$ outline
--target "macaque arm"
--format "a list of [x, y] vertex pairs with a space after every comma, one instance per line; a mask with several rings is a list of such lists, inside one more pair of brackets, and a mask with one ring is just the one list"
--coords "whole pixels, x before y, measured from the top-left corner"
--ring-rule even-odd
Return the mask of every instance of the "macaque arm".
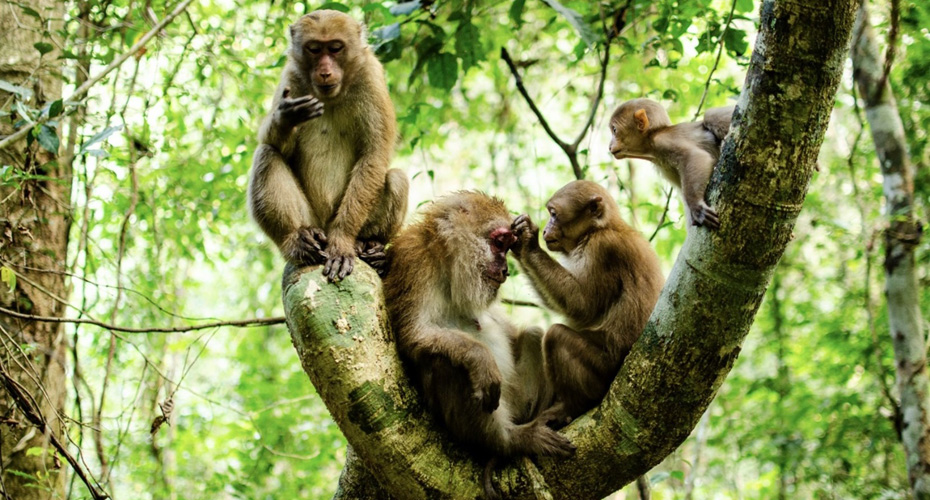
[[715, 162], [714, 157], [702, 149], [692, 145], [683, 156], [683, 161], [680, 166], [682, 183], [682, 191], [684, 199], [690, 214], [691, 224], [696, 225], [707, 225], [712, 228], [719, 227], [718, 214], [705, 202], [705, 193]]
[[427, 357], [443, 357], [453, 365], [467, 370], [474, 390], [474, 396], [484, 410], [489, 412], [497, 408], [500, 399], [502, 378], [499, 370], [489, 349], [483, 344], [461, 331], [424, 323], [411, 328], [398, 328], [399, 331], [406, 332], [405, 350], [416, 364], [423, 365]]
[[537, 290], [548, 305], [572, 318], [587, 318], [595, 313], [596, 304], [588, 298], [594, 291], [585, 286], [583, 280], [573, 275], [546, 252], [539, 247], [528, 252], [522, 260], [525, 270], [530, 276], [532, 284]]
[[735, 108], [735, 106], [729, 106], [708, 109], [705, 114], [703, 123], [704, 127], [712, 133], [718, 141], [722, 141], [728, 133]]

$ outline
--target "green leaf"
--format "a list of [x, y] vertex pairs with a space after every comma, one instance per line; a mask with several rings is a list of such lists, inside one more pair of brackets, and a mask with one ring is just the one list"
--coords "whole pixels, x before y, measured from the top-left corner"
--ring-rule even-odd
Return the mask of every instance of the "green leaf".
[[749, 12], [754, 10], [754, 0], [736, 0], [736, 10], [739, 12]]
[[37, 140], [42, 147], [52, 153], [57, 155], [59, 150], [60, 142], [57, 133], [55, 129], [45, 124], [40, 124], [37, 135]]
[[16, 85], [4, 80], [0, 80], [0, 90], [15, 94], [19, 96], [24, 100], [30, 100], [33, 94], [32, 90], [26, 88], [18, 85]]
[[564, 17], [576, 30], [589, 48], [595, 43], [595, 37], [593, 32], [589, 26], [584, 21], [581, 15], [572, 9], [564, 6], [554, 0], [543, 0], [543, 2], [555, 10]]
[[54, 100], [50, 105], [48, 109], [48, 117], [53, 118], [59, 116], [62, 112], [64, 108], [62, 99]]
[[9, 291], [11, 294], [14, 290], [16, 285], [16, 276], [15, 272], [11, 269], [5, 266], [0, 267], [0, 281], [1, 281], [9, 286]]
[[405, 16], [410, 14], [419, 9], [422, 5], [420, 0], [413, 0], [415, 1], [402, 2], [390, 7], [390, 11], [392, 15], [399, 16]]
[[26, 15], [32, 16], [40, 21], [42, 21], [41, 15], [33, 9], [21, 3], [15, 4], [18, 5]]
[[476, 26], [472, 24], [470, 20], [461, 23], [456, 33], [455, 46], [456, 54], [462, 61], [462, 69], [463, 73], [468, 71], [471, 67], [476, 66], [482, 58], [480, 35]]
[[509, 16], [511, 20], [516, 26], [517, 30], [521, 28], [523, 24], [522, 15], [525, 5], [525, 0], [515, 0], [511, 5], [509, 12]]
[[39, 447], [31, 447], [26, 450], [26, 456], [41, 456], [45, 454], [45, 448]]
[[427, 70], [430, 86], [444, 90], [451, 90], [456, 82], [458, 70], [457, 60], [452, 54], [441, 52], [430, 58], [427, 63]]
[[746, 39], [746, 31], [734, 29], [730, 28], [724, 35], [724, 42], [727, 50], [737, 55], [744, 55], [748, 48], [748, 43]]
[[342, 3], [336, 2], [327, 2], [317, 8], [318, 10], [327, 9], [335, 10], [341, 12], [346, 13], [350, 13], [350, 8]]
[[91, 137], [88, 141], [83, 144], [78, 154], [82, 154], [87, 152], [88, 148], [93, 145], [99, 142], [104, 140], [110, 136], [114, 133], [122, 129], [122, 125], [116, 125], [118, 126], [109, 127]]
[[38, 42], [33, 45], [43, 56], [48, 53], [53, 51], [54, 47], [50, 43], [44, 42]]

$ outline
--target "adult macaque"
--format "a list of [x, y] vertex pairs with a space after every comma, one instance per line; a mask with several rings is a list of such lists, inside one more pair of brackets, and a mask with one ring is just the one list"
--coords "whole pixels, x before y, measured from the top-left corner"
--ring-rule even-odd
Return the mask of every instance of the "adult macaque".
[[545, 333], [543, 345], [546, 374], [555, 392], [556, 404], [550, 412], [561, 420], [574, 418], [596, 405], [602, 400], [634, 342], [638, 339], [656, 303], [664, 281], [657, 256], [645, 238], [621, 219], [617, 205], [603, 187], [591, 181], [575, 181], [558, 190], [546, 204], [550, 217], [542, 234], [549, 250], [563, 254], [563, 264], [558, 263], [538, 245], [538, 227], [524, 214], [514, 220], [512, 228], [517, 240], [511, 250], [546, 306], [565, 316], [567, 325], [555, 324]]
[[734, 106], [708, 109], [702, 122], [692, 122], [672, 125], [666, 110], [658, 103], [649, 99], [640, 98], [625, 102], [614, 111], [610, 123], [612, 138], [610, 142], [610, 152], [616, 159], [637, 158], [652, 161], [669, 181], [681, 190], [687, 207], [687, 217], [691, 225], [705, 225], [713, 229], [719, 228], [718, 214], [705, 202], [705, 191], [715, 164], [720, 154], [720, 146], [729, 129]]
[[285, 259], [296, 265], [325, 264], [323, 272], [331, 281], [342, 279], [352, 272], [357, 255], [381, 272], [384, 259], [384, 246], [401, 226], [406, 211], [409, 182], [403, 171], [388, 168], [393, 154], [396, 132], [396, 121], [393, 106], [388, 94], [382, 67], [366, 43], [362, 25], [339, 11], [319, 10], [303, 16], [290, 26], [291, 41], [286, 66], [273, 100], [272, 110], [259, 129], [259, 145], [254, 155], [249, 188], [249, 202], [252, 215], [264, 232], [276, 243]]
[[433, 203], [426, 209], [421, 222], [403, 229], [388, 251], [391, 267], [383, 282], [383, 288], [400, 355], [408, 364], [412, 376], [419, 384], [428, 406], [444, 423], [456, 440], [488, 458], [528, 454], [569, 455], [575, 447], [564, 437], [546, 425], [547, 413], [539, 411], [551, 400], [542, 370], [541, 329], [517, 329], [496, 306], [498, 289], [508, 276], [506, 253], [515, 239], [511, 231], [511, 219], [502, 201], [476, 192], [457, 192]]

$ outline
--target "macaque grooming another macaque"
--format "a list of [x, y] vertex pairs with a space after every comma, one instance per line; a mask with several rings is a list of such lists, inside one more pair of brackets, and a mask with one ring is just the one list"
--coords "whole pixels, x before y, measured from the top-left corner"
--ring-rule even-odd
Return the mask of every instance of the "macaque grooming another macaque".
[[658, 166], [662, 174], [682, 192], [687, 209], [687, 218], [691, 225], [705, 225], [713, 229], [719, 228], [718, 214], [705, 202], [705, 191], [715, 164], [720, 154], [720, 146], [729, 129], [734, 106], [714, 108], [707, 111], [702, 122], [692, 122], [672, 125], [666, 110], [658, 103], [649, 99], [640, 98], [625, 102], [614, 111], [610, 123], [612, 135], [609, 152], [616, 158], [637, 158], [651, 161]]
[[511, 218], [502, 201], [476, 192], [458, 192], [437, 200], [427, 208], [420, 222], [404, 229], [397, 237], [388, 251], [391, 267], [383, 282], [384, 293], [399, 352], [421, 389], [428, 407], [440, 418], [456, 440], [487, 458], [520, 455], [570, 455], [575, 448], [567, 439], [546, 425], [546, 412], [541, 412], [551, 399], [542, 369], [541, 329], [517, 329], [496, 306], [498, 289], [508, 276], [506, 254], [515, 239], [511, 229]]
[[555, 392], [556, 405], [548, 411], [562, 420], [574, 418], [595, 406], [602, 400], [631, 347], [640, 336], [657, 301], [664, 282], [657, 256], [645, 238], [621, 219], [618, 206], [603, 187], [591, 181], [574, 181], [557, 191], [547, 203], [550, 218], [542, 234], [549, 250], [563, 255], [562, 265], [539, 246], [537, 227], [525, 213], [514, 220], [512, 227], [517, 240], [511, 250], [546, 306], [565, 316], [567, 325], [555, 324], [544, 334], [543, 345], [546, 374]]
[[401, 226], [406, 211], [409, 182], [403, 171], [389, 168], [396, 137], [396, 121], [393, 105], [389, 97], [382, 67], [367, 44], [362, 26], [349, 16], [334, 10], [319, 10], [303, 16], [290, 26], [291, 43], [281, 81], [274, 95], [272, 109], [259, 130], [259, 145], [254, 154], [249, 190], [249, 202], [252, 215], [263, 231], [276, 243], [285, 259], [295, 265], [324, 265], [323, 273], [332, 281], [342, 279], [353, 271], [355, 257], [359, 256], [382, 273], [385, 255], [384, 247]]

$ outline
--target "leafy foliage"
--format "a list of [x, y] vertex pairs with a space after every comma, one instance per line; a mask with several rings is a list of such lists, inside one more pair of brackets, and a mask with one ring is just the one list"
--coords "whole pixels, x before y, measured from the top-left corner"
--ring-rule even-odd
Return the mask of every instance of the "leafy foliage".
[[[693, 119], [706, 92], [705, 108], [734, 102], [750, 52], [758, 3], [750, 0], [678, 2], [492, 1], [328, 3], [197, 1], [159, 37], [76, 102], [39, 103], [28, 82], [0, 81], [0, 120], [14, 128], [28, 127], [43, 115], [53, 120], [30, 129], [30, 147], [75, 155], [73, 222], [68, 260], [73, 274], [71, 303], [86, 314], [125, 326], [182, 326], [200, 318], [237, 318], [280, 315], [280, 257], [247, 218], [245, 192], [257, 125], [267, 111], [284, 59], [286, 25], [314, 7], [337, 8], [367, 22], [372, 47], [384, 64], [401, 131], [396, 164], [412, 177], [412, 208], [452, 189], [478, 188], [503, 197], [512, 209], [542, 220], [547, 197], [574, 176], [562, 152], [547, 137], [515, 88], [513, 76], [499, 59], [501, 46], [512, 53], [531, 96], [560, 136], [575, 137], [588, 114], [608, 29], [622, 27], [612, 46], [604, 99], [580, 151], [588, 178], [608, 185], [628, 219], [646, 234], [669, 269], [685, 237], [681, 204], [673, 194], [666, 210], [666, 185], [646, 163], [619, 163], [607, 156], [607, 119], [616, 103], [643, 95], [665, 101], [675, 122]], [[906, 467], [894, 425], [893, 359], [880, 289], [881, 175], [866, 134], [853, 146], [861, 125], [849, 85], [840, 94], [817, 177], [792, 244], [737, 365], [710, 410], [706, 445], [693, 437], [653, 473], [657, 498], [678, 498], [694, 476], [694, 498], [874, 498], [906, 498]], [[256, 329], [120, 336], [108, 371], [110, 331], [72, 324], [64, 330], [73, 344], [69, 417], [90, 424], [103, 399], [101, 449], [112, 469], [107, 487], [118, 498], [325, 498], [333, 493], [344, 456], [345, 442], [301, 370], [284, 326]], [[123, 53], [176, 4], [166, 1], [72, 1], [64, 23], [46, 23], [48, 42], [35, 44], [42, 64], [52, 64], [58, 37], [66, 66], [64, 95]], [[918, 204], [927, 204], [930, 49], [930, 6], [903, 1], [901, 44], [890, 80], [898, 97], [912, 160], [918, 165]], [[73, 424], [70, 435], [92, 472], [101, 469], [92, 429]], [[0, 164], [0, 183], [20, 189], [44, 175]], [[509, 298], [533, 298], [517, 267], [502, 293]], [[160, 403], [173, 394], [175, 407], [168, 425], [149, 436]], [[516, 319], [545, 325], [558, 319], [532, 308], [513, 308]], [[45, 18], [25, 3], [9, 2], [18, 15]], [[923, 242], [917, 256], [925, 264], [930, 255]], [[16, 282], [3, 267], [5, 288]], [[80, 484], [70, 494], [81, 499]]]

